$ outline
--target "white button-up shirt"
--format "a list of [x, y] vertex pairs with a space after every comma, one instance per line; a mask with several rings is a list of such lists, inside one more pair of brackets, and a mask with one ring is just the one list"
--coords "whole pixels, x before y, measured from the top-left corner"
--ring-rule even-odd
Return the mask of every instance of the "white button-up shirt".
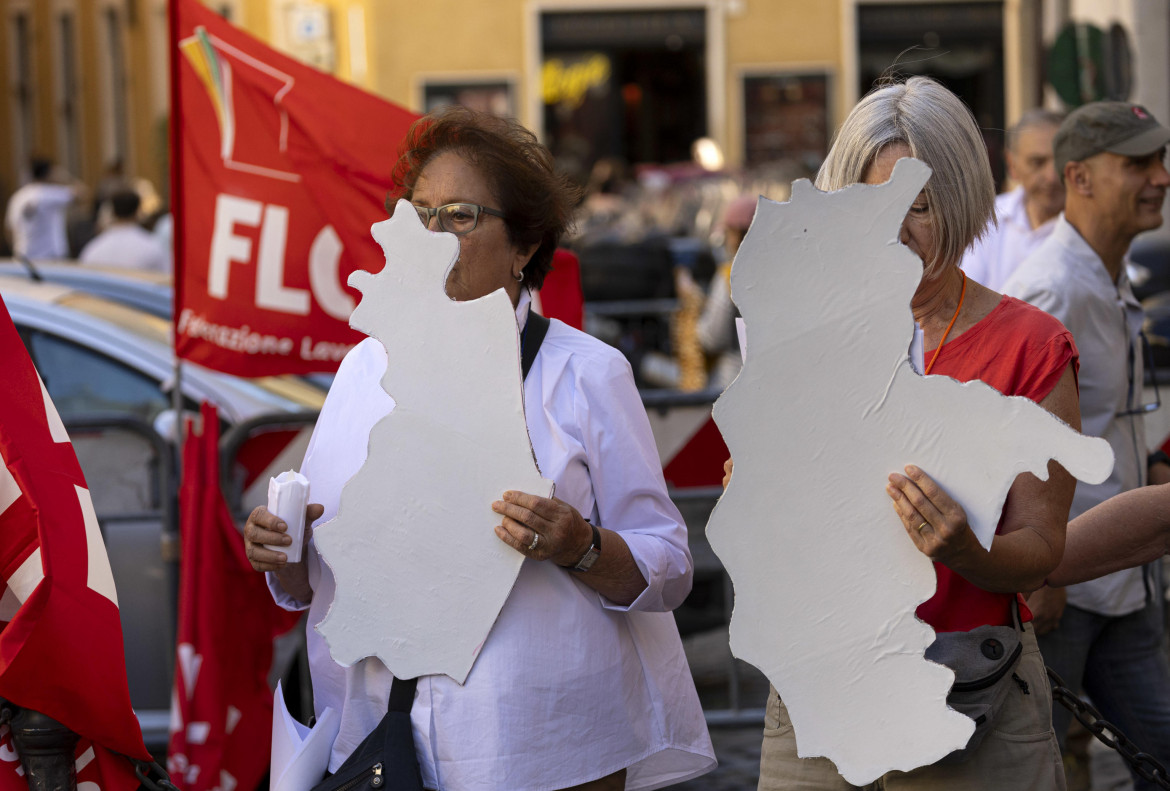
[[[1078, 481], [1070, 515], [1070, 519], [1117, 494], [1146, 484], [1147, 453], [1142, 416], [1121, 414], [1140, 405], [1144, 369], [1139, 336], [1143, 318], [1142, 310], [1130, 287], [1124, 261], [1116, 284], [1112, 280], [1099, 256], [1061, 214], [1051, 235], [1019, 268], [1004, 286], [1004, 293], [1030, 302], [1059, 319], [1072, 333], [1080, 354], [1079, 383], [1082, 433], [1107, 439], [1116, 457], [1111, 477], [1097, 486]], [[1092, 612], [1113, 616], [1134, 612], [1144, 606], [1147, 597], [1141, 568], [1126, 570], [1068, 588], [1068, 603]]]
[[91, 240], [81, 251], [79, 259], [83, 264], [98, 264], [166, 274], [170, 274], [170, 263], [167, 251], [153, 234], [132, 222], [118, 222]]
[[967, 276], [995, 291], [1002, 291], [1005, 283], [1020, 264], [1050, 236], [1057, 222], [1054, 218], [1034, 229], [1031, 226], [1024, 202], [1025, 196], [1023, 186], [997, 196], [994, 208], [999, 225], [988, 224], [984, 236], [972, 244], [964, 254], [961, 265]]
[[13, 249], [15, 253], [34, 259], [67, 258], [70, 252], [66, 232], [67, 211], [76, 196], [72, 187], [36, 181], [19, 188], [11, 197], [7, 206], [5, 222], [13, 235]]
[[[411, 716], [424, 784], [429, 788], [463, 791], [467, 789], [561, 789], [628, 769], [626, 789], [656, 788], [695, 777], [715, 767], [714, 752], [671, 610], [681, 604], [690, 589], [692, 570], [685, 525], [667, 494], [655, 445], [628, 363], [619, 352], [589, 336], [554, 320], [524, 384], [525, 410], [529, 432], [542, 475], [556, 482], [556, 496], [599, 525], [621, 533], [649, 587], [628, 607], [615, 605], [587, 586], [576, 575], [549, 562], [526, 561], [463, 687], [444, 675], [420, 677]], [[342, 487], [364, 462], [370, 428], [394, 407], [379, 383], [388, 363], [383, 345], [367, 338], [344, 359], [314, 431], [301, 472], [311, 480], [312, 499], [325, 505], [324, 520], [335, 515]], [[318, 717], [327, 706], [341, 712], [341, 728], [328, 767], [334, 772], [384, 714], [392, 677], [378, 659], [368, 658], [347, 669], [335, 663], [315, 626], [326, 613], [336, 590], [332, 574], [311, 543], [308, 556], [309, 581], [314, 592], [308, 615], [308, 650]], [[278, 603], [291, 610], [305, 607], [287, 595], [271, 573], [268, 580]], [[527, 295], [518, 306], [518, 321], [527, 316]]]

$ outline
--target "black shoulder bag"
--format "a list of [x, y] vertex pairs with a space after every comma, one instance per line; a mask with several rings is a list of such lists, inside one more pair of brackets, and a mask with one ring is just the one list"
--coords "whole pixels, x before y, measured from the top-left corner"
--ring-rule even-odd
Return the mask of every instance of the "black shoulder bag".
[[[313, 787], [312, 791], [363, 791], [368, 788], [383, 791], [422, 791], [422, 784], [411, 724], [410, 715], [418, 679], [405, 680], [394, 678], [390, 690], [387, 712], [375, 728], [358, 746], [337, 771]], [[526, 378], [550, 325], [549, 320], [530, 310], [521, 339], [521, 359], [522, 377]]]

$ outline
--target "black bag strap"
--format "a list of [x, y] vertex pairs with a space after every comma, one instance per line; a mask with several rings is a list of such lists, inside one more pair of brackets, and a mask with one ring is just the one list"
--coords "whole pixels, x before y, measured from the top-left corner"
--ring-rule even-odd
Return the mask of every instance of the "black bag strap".
[[530, 306], [525, 327], [521, 335], [521, 358], [522, 378], [526, 379], [550, 325], [550, 320], [533, 311]]
[[388, 712], [410, 713], [415, 695], [418, 677], [406, 680], [395, 677], [392, 681], [388, 704]]

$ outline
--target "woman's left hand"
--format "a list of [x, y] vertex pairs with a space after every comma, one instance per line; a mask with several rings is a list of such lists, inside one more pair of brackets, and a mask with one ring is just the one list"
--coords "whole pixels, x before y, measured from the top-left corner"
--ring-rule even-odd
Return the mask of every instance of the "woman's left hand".
[[933, 479], [914, 465], [907, 465], [904, 474], [891, 473], [886, 490], [908, 534], [918, 549], [933, 560], [948, 566], [980, 546], [968, 523], [964, 509], [947, 494]]
[[503, 498], [492, 505], [493, 510], [504, 517], [502, 523], [495, 527], [496, 536], [527, 557], [537, 560], [550, 560], [558, 565], [574, 566], [588, 550], [592, 543], [592, 529], [574, 507], [556, 498], [545, 498], [517, 491], [504, 492]]

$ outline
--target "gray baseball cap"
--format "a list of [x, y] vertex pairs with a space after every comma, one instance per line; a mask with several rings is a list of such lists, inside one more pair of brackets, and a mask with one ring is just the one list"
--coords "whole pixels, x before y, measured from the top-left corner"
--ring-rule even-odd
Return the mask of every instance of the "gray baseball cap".
[[1117, 101], [1100, 101], [1084, 105], [1071, 112], [1061, 125], [1053, 141], [1055, 167], [1062, 180], [1065, 164], [1071, 161], [1081, 161], [1102, 152], [1109, 152], [1125, 156], [1144, 156], [1155, 153], [1170, 142], [1170, 130], [1160, 125], [1143, 106]]

